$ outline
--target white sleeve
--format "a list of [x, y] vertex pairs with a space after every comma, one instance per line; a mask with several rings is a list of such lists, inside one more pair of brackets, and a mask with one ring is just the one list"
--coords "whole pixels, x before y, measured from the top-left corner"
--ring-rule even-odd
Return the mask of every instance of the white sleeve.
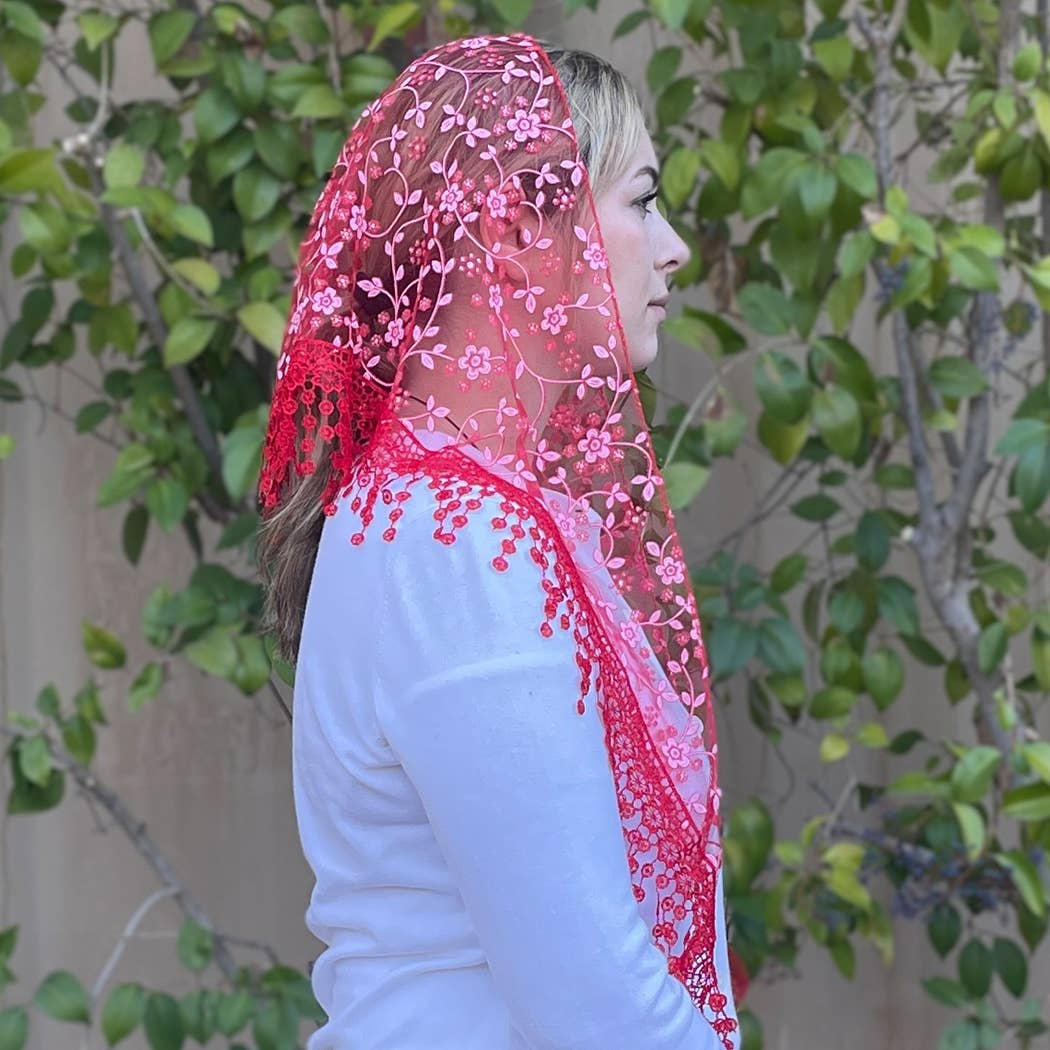
[[540, 636], [544, 600], [540, 572], [525, 549], [508, 558], [510, 569], [501, 575], [490, 566], [499, 544], [482, 509], [448, 548], [431, 538], [432, 520], [404, 521], [405, 533], [394, 544], [378, 631], [380, 668], [391, 668], [392, 680], [376, 693], [378, 722], [419, 794], [487, 956], [493, 977], [521, 1034], [538, 1050], [723, 1050], [719, 1039], [679, 981], [668, 974], [665, 957], [653, 943], [633, 896], [613, 779], [593, 694], [584, 717], [576, 713], [579, 679], [573, 636], [555, 627], [554, 638]]

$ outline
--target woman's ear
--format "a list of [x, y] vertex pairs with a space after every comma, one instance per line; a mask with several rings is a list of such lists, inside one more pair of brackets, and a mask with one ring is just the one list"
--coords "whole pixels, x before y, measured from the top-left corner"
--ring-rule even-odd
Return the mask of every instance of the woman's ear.
[[482, 207], [479, 217], [478, 232], [480, 244], [495, 262], [503, 278], [513, 285], [526, 284], [529, 267], [516, 261], [540, 236], [542, 221], [533, 206], [520, 202], [520, 191], [512, 189], [495, 202], [495, 211], [489, 209], [488, 205]]

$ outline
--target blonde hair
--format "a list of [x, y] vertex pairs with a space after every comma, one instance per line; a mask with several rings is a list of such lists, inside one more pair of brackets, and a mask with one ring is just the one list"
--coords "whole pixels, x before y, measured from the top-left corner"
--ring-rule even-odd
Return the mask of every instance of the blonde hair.
[[[297, 659], [307, 597], [324, 520], [320, 505], [329, 474], [323, 458], [311, 475], [291, 478], [282, 502], [261, 523], [258, 536], [257, 557], [264, 590], [263, 630], [274, 636], [279, 654], [290, 663]], [[623, 175], [647, 128], [642, 103], [629, 80], [606, 61], [586, 51], [542, 45], [565, 91], [581, 157], [587, 170], [593, 196], [598, 197]]]

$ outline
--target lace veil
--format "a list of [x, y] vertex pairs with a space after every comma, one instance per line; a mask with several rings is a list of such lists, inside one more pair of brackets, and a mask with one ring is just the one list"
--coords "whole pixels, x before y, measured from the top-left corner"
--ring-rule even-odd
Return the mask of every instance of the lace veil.
[[[499, 514], [490, 519], [495, 571], [526, 549], [542, 573], [546, 602], [537, 612], [540, 632], [573, 631], [580, 674], [579, 710], [593, 687], [601, 714], [636, 899], [659, 949], [726, 1044], [737, 1026], [715, 977], [715, 887], [721, 862], [716, 738], [707, 659], [689, 576], [632, 375], [595, 208], [564, 91], [541, 44], [525, 35], [456, 40], [417, 58], [355, 124], [320, 197], [302, 245], [265, 445], [259, 493], [265, 515], [278, 508], [298, 476], [325, 470], [324, 511], [345, 494], [360, 525], [348, 540], [358, 544], [378, 525], [377, 541], [394, 542], [410, 486], [393, 497], [388, 485], [395, 477], [429, 485], [437, 497], [434, 540], [451, 544], [470, 516], [498, 496]], [[442, 427], [454, 422], [460, 436], [435, 451], [414, 435]]]

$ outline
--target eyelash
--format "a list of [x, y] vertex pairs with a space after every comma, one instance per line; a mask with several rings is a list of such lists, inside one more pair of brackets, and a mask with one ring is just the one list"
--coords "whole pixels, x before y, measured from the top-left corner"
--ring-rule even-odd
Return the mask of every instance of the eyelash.
[[647, 206], [658, 197], [658, 191], [654, 190], [652, 193], [635, 201], [635, 205], [642, 205], [641, 209], [644, 216], [652, 213], [652, 210]]

